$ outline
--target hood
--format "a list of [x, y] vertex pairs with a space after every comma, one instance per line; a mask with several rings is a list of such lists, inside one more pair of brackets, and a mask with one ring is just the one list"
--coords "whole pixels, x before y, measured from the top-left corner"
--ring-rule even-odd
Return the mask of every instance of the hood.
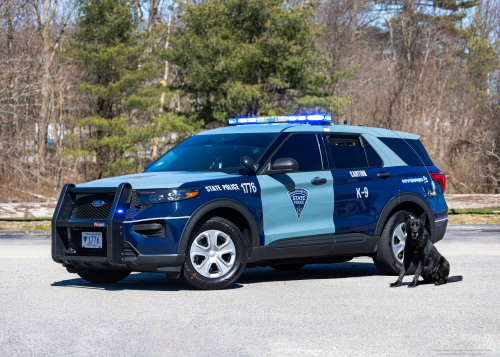
[[148, 189], [171, 188], [176, 188], [188, 182], [202, 181], [235, 177], [234, 175], [218, 172], [187, 172], [159, 172], [143, 173], [120, 176], [109, 178], [101, 179], [82, 184], [77, 185], [77, 187], [94, 188], [108, 188], [117, 187], [122, 183], [127, 182], [131, 184], [133, 189]]

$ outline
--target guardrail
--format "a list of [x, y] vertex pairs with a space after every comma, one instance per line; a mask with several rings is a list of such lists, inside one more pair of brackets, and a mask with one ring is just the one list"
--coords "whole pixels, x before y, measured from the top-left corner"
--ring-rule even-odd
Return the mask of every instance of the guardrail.
[[52, 217], [56, 206], [57, 202], [52, 203], [0, 203], [0, 218], [12, 218], [43, 217]]
[[[447, 194], [445, 197], [449, 209], [483, 209], [500, 208], [500, 194]], [[0, 203], [0, 218], [52, 217], [57, 203]]]
[[500, 194], [445, 194], [445, 199], [449, 209], [489, 209], [500, 208]]

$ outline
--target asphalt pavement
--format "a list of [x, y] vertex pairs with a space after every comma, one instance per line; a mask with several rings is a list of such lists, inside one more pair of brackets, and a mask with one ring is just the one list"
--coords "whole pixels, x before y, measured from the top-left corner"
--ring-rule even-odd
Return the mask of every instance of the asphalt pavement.
[[370, 258], [357, 258], [348, 263], [307, 266], [297, 272], [279, 272], [269, 268], [248, 269], [233, 287], [220, 291], [199, 291], [191, 289], [178, 280], [167, 279], [163, 274], [136, 273], [117, 284], [90, 284], [50, 260], [50, 239], [42, 232], [32, 233], [1, 232], [0, 239], [0, 356], [90, 356], [349, 356], [500, 356], [500, 225], [475, 229], [452, 227], [436, 248], [451, 262], [451, 275], [464, 275], [464, 281], [441, 286], [423, 285], [413, 289], [406, 288], [412, 277], [406, 277], [402, 286], [393, 290], [389, 286], [397, 277], [380, 275]]

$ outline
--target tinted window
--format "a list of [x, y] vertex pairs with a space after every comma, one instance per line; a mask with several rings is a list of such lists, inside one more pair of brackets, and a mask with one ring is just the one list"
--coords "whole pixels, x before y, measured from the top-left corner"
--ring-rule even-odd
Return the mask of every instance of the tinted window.
[[407, 140], [409, 143], [421, 156], [423, 160], [427, 166], [432, 166], [434, 165], [427, 152], [420, 140], [416, 139], [418, 140]]
[[335, 169], [343, 169], [364, 168], [368, 167], [368, 165], [365, 152], [359, 138], [346, 138], [330, 135], [328, 138], [328, 142], [333, 158]]
[[376, 152], [366, 140], [362, 139], [361, 140], [363, 141], [363, 145], [365, 149], [366, 155], [368, 159], [369, 166], [372, 167], [381, 167], [382, 165], [382, 161]]
[[378, 138], [400, 157], [407, 165], [412, 166], [424, 166], [422, 165], [432, 166], [433, 164], [427, 153], [420, 140], [414, 140], [395, 138]]
[[243, 168], [240, 162], [241, 157], [248, 156], [252, 158], [254, 162], [257, 162], [269, 146], [279, 134], [229, 134], [207, 135], [196, 135], [189, 138], [172, 149], [155, 162], [146, 172], [169, 171], [210, 171], [223, 172], [231, 174], [238, 174]]
[[315, 134], [298, 134], [290, 137], [284, 143], [278, 150], [271, 160], [273, 163], [276, 159], [285, 158], [294, 158], [299, 164], [299, 172], [312, 171], [319, 171], [323, 170], [318, 141]]

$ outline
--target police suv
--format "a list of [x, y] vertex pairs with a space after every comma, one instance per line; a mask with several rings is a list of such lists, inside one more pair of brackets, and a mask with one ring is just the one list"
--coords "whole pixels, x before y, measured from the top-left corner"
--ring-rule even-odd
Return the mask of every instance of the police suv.
[[230, 126], [201, 132], [188, 138], [155, 161], [147, 164], [143, 173], [103, 179], [79, 185], [67, 184], [63, 187], [52, 221], [52, 259], [91, 283], [114, 283], [126, 278], [132, 272], [161, 272], [172, 278], [180, 277], [191, 286], [201, 289], [222, 289], [236, 282], [246, 267], [267, 266], [286, 271], [298, 270], [307, 264], [346, 262], [357, 256], [370, 256], [381, 273], [397, 275], [401, 267], [406, 236], [403, 218], [405, 212], [417, 217], [424, 212], [428, 215], [427, 224], [433, 244], [442, 239], [447, 226], [448, 212], [444, 197], [445, 177], [432, 162], [417, 135], [363, 126], [331, 125], [331, 115], [310, 115], [229, 119]]

